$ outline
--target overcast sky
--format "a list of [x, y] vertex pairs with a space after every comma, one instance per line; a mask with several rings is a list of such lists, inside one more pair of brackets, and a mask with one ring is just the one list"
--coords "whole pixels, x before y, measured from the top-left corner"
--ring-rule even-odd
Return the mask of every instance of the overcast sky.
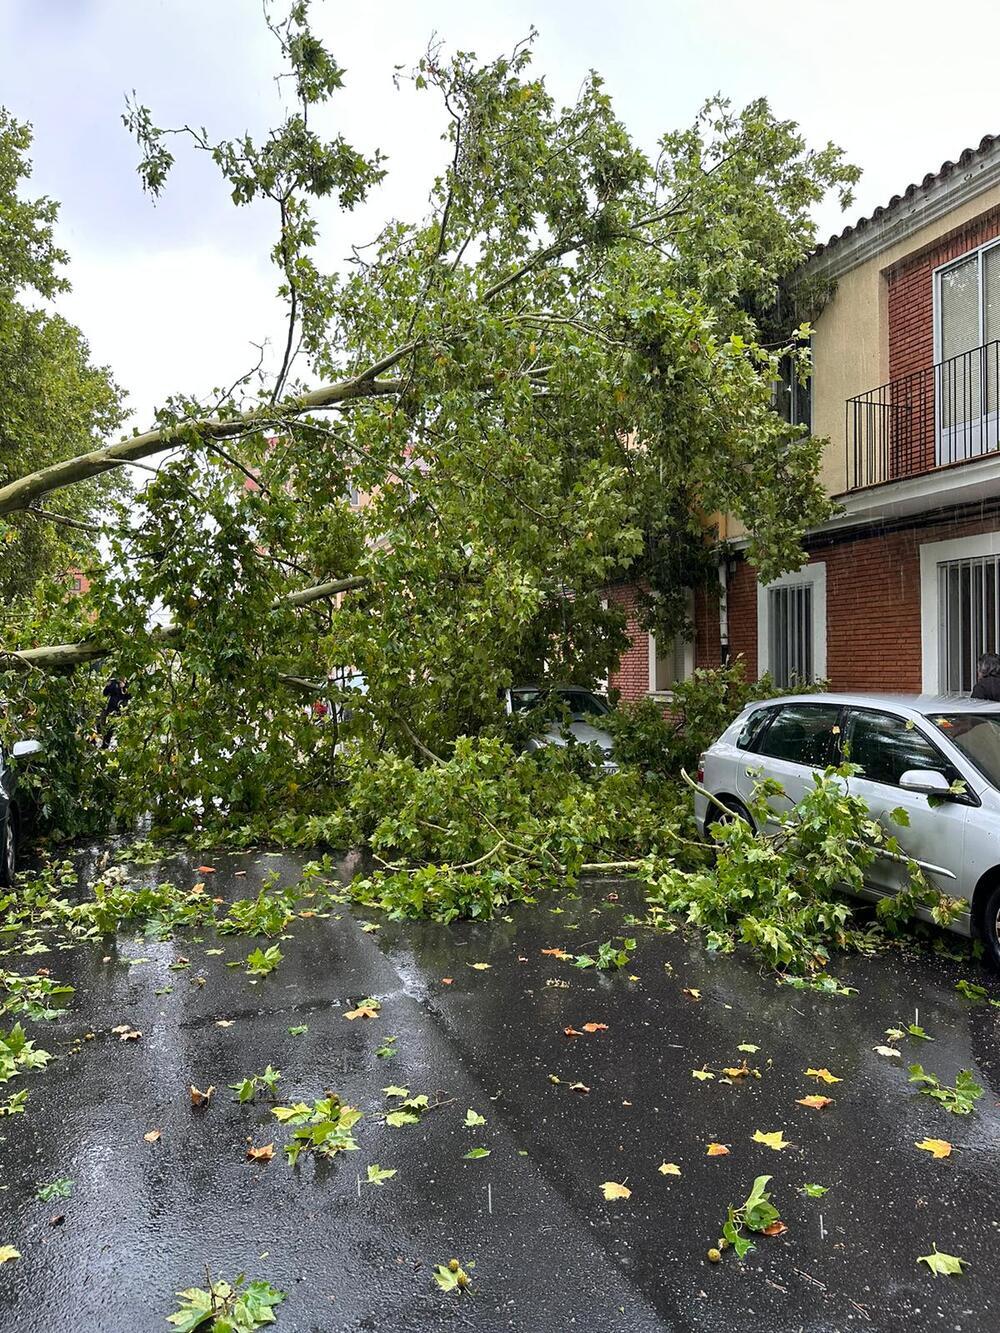
[[[313, 0], [314, 23], [347, 73], [346, 89], [335, 99], [329, 122], [359, 148], [388, 153], [390, 177], [365, 208], [350, 216], [324, 215], [324, 259], [333, 266], [353, 242], [369, 241], [388, 215], [418, 216], [442, 153], [433, 97], [392, 87], [393, 65], [412, 65], [435, 33], [449, 45], [492, 57], [536, 27], [535, 65], [560, 99], [570, 99], [589, 67], [601, 71], [620, 114], [643, 146], [652, 147], [659, 133], [689, 123], [704, 97], [720, 90], [739, 104], [765, 94], [779, 114], [799, 121], [813, 143], [834, 139], [864, 171], [855, 206], [845, 218], [829, 206], [820, 215], [823, 239], [1000, 127], [997, 87], [1000, 5], [965, 1], [961, 38], [949, 40], [943, 7], [920, 0], [757, 1], [639, 0], [511, 0], [503, 5], [451, 0], [369, 0], [365, 5]], [[214, 137], [264, 129], [280, 115], [274, 43], [261, 22], [258, 0], [0, 0], [0, 102], [35, 129], [33, 189], [62, 201], [59, 241], [71, 252], [73, 293], [61, 304], [131, 395], [135, 425], [145, 427], [156, 405], [171, 391], [200, 393], [234, 378], [254, 361], [251, 343], [280, 338], [275, 275], [267, 260], [274, 220], [264, 211], [234, 210], [210, 163], [185, 152], [158, 206], [143, 197], [135, 171], [137, 152], [120, 121], [125, 95], [134, 88], [159, 124], [204, 124]]]

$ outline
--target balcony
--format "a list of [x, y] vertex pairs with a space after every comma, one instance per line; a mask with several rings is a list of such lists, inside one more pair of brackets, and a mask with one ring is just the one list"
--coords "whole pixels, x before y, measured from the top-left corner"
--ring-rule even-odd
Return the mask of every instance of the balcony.
[[1000, 342], [992, 342], [847, 400], [846, 409], [847, 492], [851, 492], [928, 473], [1000, 452]]

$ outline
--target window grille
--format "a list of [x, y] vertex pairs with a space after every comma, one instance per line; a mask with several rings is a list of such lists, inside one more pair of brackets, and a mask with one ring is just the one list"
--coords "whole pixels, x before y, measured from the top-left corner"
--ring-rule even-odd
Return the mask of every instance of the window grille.
[[970, 693], [976, 679], [976, 663], [984, 652], [997, 652], [1000, 639], [1000, 600], [997, 595], [1000, 576], [1000, 556], [992, 555], [940, 563], [938, 569], [939, 659], [939, 686], [944, 693]]
[[770, 589], [768, 595], [769, 669], [774, 680], [779, 686], [788, 687], [796, 681], [807, 682], [812, 681], [814, 672], [813, 649], [813, 589], [810, 583], [781, 586]]

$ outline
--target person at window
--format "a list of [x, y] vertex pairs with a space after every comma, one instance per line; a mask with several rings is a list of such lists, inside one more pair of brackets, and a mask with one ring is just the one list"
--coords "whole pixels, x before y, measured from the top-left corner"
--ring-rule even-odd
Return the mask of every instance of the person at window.
[[994, 701], [1000, 701], [1000, 655], [993, 653], [984, 653], [977, 661], [977, 680], [971, 692], [971, 697], [975, 699]]

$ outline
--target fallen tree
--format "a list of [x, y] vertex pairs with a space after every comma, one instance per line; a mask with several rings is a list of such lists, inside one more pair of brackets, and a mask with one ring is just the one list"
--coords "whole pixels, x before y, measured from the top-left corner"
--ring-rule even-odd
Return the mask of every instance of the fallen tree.
[[[46, 710], [60, 713], [68, 782], [83, 751], [64, 739], [74, 712], [83, 731], [94, 715], [95, 662], [131, 680], [133, 700], [118, 724], [113, 808], [126, 818], [149, 810], [164, 825], [331, 809], [351, 763], [385, 754], [449, 757], [457, 738], [498, 722], [498, 689], [546, 671], [587, 684], [603, 676], [625, 647], [625, 616], [607, 587], [628, 579], [643, 588], [643, 620], [663, 637], [684, 631], [688, 588], [715, 575], [717, 555], [709, 515], [724, 510], [747, 524], [751, 556], [765, 578], [798, 565], [802, 532], [829, 512], [817, 473], [822, 444], [779, 420], [770, 405], [781, 358], [791, 355], [808, 374], [807, 326], [775, 340], [762, 315], [814, 242], [809, 210], [830, 189], [847, 198], [855, 174], [832, 145], [814, 152], [760, 100], [739, 113], [713, 100], [689, 130], [664, 135], [650, 156], [631, 140], [596, 75], [561, 109], [531, 68], [529, 44], [489, 63], [432, 49], [412, 73], [412, 95], [437, 97], [446, 145], [426, 218], [389, 223], [371, 246], [356, 248], [344, 273], [322, 273], [316, 259], [320, 200], [350, 209], [379, 185], [383, 159], [318, 135], [309, 112], [339, 92], [343, 73], [309, 28], [305, 4], [274, 25], [297, 97], [285, 121], [264, 140], [211, 141], [204, 130], [163, 131], [143, 106], [130, 105], [125, 120], [140, 143], [143, 184], [157, 194], [170, 172], [172, 132], [215, 160], [237, 205], [273, 208], [279, 228], [273, 252], [289, 314], [280, 363], [268, 378], [253, 373], [209, 402], [180, 398], [164, 405], [154, 430], [52, 464], [0, 486], [0, 515], [41, 510], [44, 496], [144, 459], [158, 466], [133, 501], [108, 508], [106, 557], [91, 564], [92, 590], [73, 604], [46, 599], [5, 611], [0, 631], [11, 710], [46, 727]], [[350, 667], [367, 683], [348, 726], [318, 724], [301, 703], [337, 669]]]

